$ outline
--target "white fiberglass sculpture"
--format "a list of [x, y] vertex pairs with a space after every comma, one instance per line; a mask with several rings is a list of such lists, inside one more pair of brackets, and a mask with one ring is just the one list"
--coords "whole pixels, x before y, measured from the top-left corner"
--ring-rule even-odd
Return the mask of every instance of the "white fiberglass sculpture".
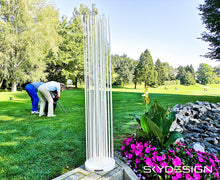
[[113, 145], [113, 123], [112, 100], [111, 66], [110, 43], [110, 39], [109, 24], [104, 16], [98, 17], [97, 15], [91, 14], [92, 15], [83, 18], [84, 42], [84, 70], [85, 92], [85, 109], [86, 131], [86, 157], [85, 168], [89, 171], [95, 172], [100, 171], [108, 171], [112, 170], [115, 166], [114, 154]]

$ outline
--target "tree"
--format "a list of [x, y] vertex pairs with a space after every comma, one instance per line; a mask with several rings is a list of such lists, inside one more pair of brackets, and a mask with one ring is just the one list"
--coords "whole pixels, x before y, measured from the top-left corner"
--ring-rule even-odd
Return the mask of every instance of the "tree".
[[6, 82], [12, 84], [12, 91], [17, 91], [17, 84], [28, 81], [32, 81], [41, 80], [45, 79], [46, 74], [44, 72], [46, 68], [46, 63], [44, 60], [49, 50], [55, 54], [57, 50], [57, 41], [59, 40], [57, 32], [57, 27], [59, 23], [58, 15], [58, 11], [54, 9], [54, 7], [46, 4], [46, 0], [28, 0], [30, 1], [22, 0], [18, 1], [12, 0], [0, 0], [0, 39], [1, 43], [0, 52], [0, 63], [4, 68], [4, 74], [2, 77], [8, 81]]
[[176, 76], [176, 79], [179, 79], [181, 84], [185, 84], [185, 76], [186, 72], [184, 67], [182, 66], [180, 66], [176, 69], [178, 69], [178, 72]]
[[166, 81], [175, 80], [176, 79], [175, 76], [175, 71], [173, 67], [168, 64], [170, 63], [164, 62], [163, 61], [162, 65], [164, 69], [165, 75], [165, 79]]
[[128, 55], [124, 54], [124, 55], [119, 57], [117, 54], [114, 58], [113, 57], [114, 61], [115, 71], [118, 75], [117, 77], [117, 81], [122, 82], [123, 88], [126, 82], [127, 83], [131, 82], [133, 78], [134, 69], [133, 62], [135, 61], [130, 58], [126, 56]]
[[203, 63], [202, 62], [199, 66], [197, 73], [197, 77], [199, 81], [203, 84], [210, 84], [215, 83], [216, 78], [217, 79], [216, 75], [213, 71], [213, 69], [210, 65]]
[[196, 83], [196, 81], [194, 77], [190, 71], [187, 71], [185, 76], [184, 79], [184, 85], [195, 85]]
[[[72, 79], [74, 83], [76, 88], [78, 87], [78, 82], [83, 80], [84, 71], [84, 67], [83, 44], [83, 32], [82, 21], [81, 16], [84, 15], [91, 13], [91, 10], [86, 6], [82, 4], [81, 4], [79, 9], [78, 10], [76, 6], [74, 9], [73, 14], [70, 21], [68, 21], [66, 17], [63, 17], [60, 23], [59, 30], [59, 34], [62, 38], [62, 41], [59, 46], [58, 56], [55, 56], [55, 58], [53, 54], [47, 58], [54, 60], [47, 66], [54, 67], [48, 70], [50, 72], [55, 71], [57, 72], [58, 76], [50, 76], [51, 73], [49, 73], [48, 78], [55, 78], [64, 82], [68, 79]], [[97, 8], [96, 10], [95, 5], [93, 5], [93, 12], [98, 13]]]
[[157, 84], [157, 79], [155, 78], [154, 65], [152, 58], [148, 49], [146, 49], [141, 55], [137, 66], [138, 72], [138, 77], [140, 80], [141, 81], [145, 83], [145, 88], [148, 84], [148, 86], [152, 86]]
[[199, 5], [200, 14], [202, 17], [203, 24], [205, 24], [205, 26], [208, 31], [209, 32], [203, 32], [201, 35], [201, 39], [206, 42], [209, 42], [209, 47], [210, 45], [209, 52], [203, 57], [209, 58], [213, 60], [220, 60], [220, 1], [218, 0], [205, 0], [204, 3], [204, 4]]
[[157, 61], [155, 63], [155, 70], [157, 73], [158, 86], [159, 85], [165, 84], [164, 83], [166, 79], [165, 73], [165, 69], [160, 60], [158, 58]]

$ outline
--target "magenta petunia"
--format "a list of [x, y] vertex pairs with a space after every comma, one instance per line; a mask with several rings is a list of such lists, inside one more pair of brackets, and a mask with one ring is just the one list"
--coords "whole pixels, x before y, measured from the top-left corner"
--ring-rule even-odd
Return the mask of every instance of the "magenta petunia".
[[172, 162], [174, 166], [181, 166], [182, 164], [181, 159], [177, 157], [178, 158], [173, 159], [173, 160]]
[[198, 159], [199, 162], [204, 162], [203, 158], [199, 156]]
[[187, 180], [193, 180], [192, 176], [190, 174], [186, 174], [186, 176], [185, 176]]
[[174, 177], [173, 175], [172, 180], [178, 180], [178, 179], [175, 175]]
[[170, 153], [175, 154], [175, 151], [173, 150], [168, 150]]
[[135, 149], [135, 144], [131, 144], [131, 149]]
[[150, 148], [146, 148], [145, 151], [146, 153], [150, 153]]
[[145, 142], [144, 145], [144, 147], [147, 147], [148, 146], [148, 142]]
[[154, 147], [152, 147], [151, 150], [153, 151], [157, 148]]
[[125, 156], [128, 156], [129, 152], [128, 154], [128, 151], [126, 151], [124, 152]]
[[163, 162], [160, 164], [162, 168], [163, 166], [164, 168], [168, 166], [169, 165], [165, 162]]
[[159, 153], [156, 151], [155, 151], [151, 154], [154, 156], [155, 156]]
[[176, 150], [179, 151], [181, 150], [177, 147]]
[[214, 177], [219, 179], [219, 172], [217, 172], [219, 171], [215, 172]]
[[140, 159], [136, 158], [135, 161], [136, 164], [140, 163], [142, 161]]
[[136, 156], [139, 156], [141, 152], [138, 150], [136, 150], [135, 153]]
[[130, 154], [128, 155], [128, 159], [130, 159], [134, 156], [131, 154]]
[[157, 156], [156, 159], [158, 161], [163, 161], [162, 156]]
[[200, 180], [201, 177], [199, 173], [193, 173], [193, 176], [195, 180]]
[[178, 178], [182, 178], [182, 174], [179, 172], [177, 173], [176, 174], [177, 179]]
[[165, 154], [162, 155], [162, 160], [165, 160], [166, 158]]
[[122, 145], [121, 150], [124, 150], [125, 146], [123, 146]]

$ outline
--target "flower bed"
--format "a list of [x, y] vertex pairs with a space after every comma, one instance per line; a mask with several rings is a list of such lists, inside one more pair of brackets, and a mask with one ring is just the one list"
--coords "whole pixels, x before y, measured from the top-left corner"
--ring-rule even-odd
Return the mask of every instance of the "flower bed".
[[185, 144], [177, 143], [171, 145], [165, 148], [158, 145], [158, 140], [156, 139], [146, 141], [146, 140], [142, 138], [137, 138], [134, 134], [134, 136], [127, 138], [122, 143], [121, 151], [119, 153], [119, 157], [126, 163], [130, 166], [137, 176], [141, 179], [170, 179], [174, 180], [181, 179], [193, 180], [202, 179], [219, 179], [220, 166], [220, 162], [214, 155], [202, 152], [198, 152], [193, 149], [186, 147]]

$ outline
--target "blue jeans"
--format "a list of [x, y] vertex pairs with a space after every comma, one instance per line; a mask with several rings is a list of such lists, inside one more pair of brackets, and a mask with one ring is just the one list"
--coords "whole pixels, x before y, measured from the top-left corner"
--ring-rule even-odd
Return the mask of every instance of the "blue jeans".
[[34, 86], [31, 84], [29, 84], [25, 86], [25, 89], [31, 98], [32, 104], [32, 111], [38, 111], [38, 107], [39, 99], [36, 91], [35, 90]]

